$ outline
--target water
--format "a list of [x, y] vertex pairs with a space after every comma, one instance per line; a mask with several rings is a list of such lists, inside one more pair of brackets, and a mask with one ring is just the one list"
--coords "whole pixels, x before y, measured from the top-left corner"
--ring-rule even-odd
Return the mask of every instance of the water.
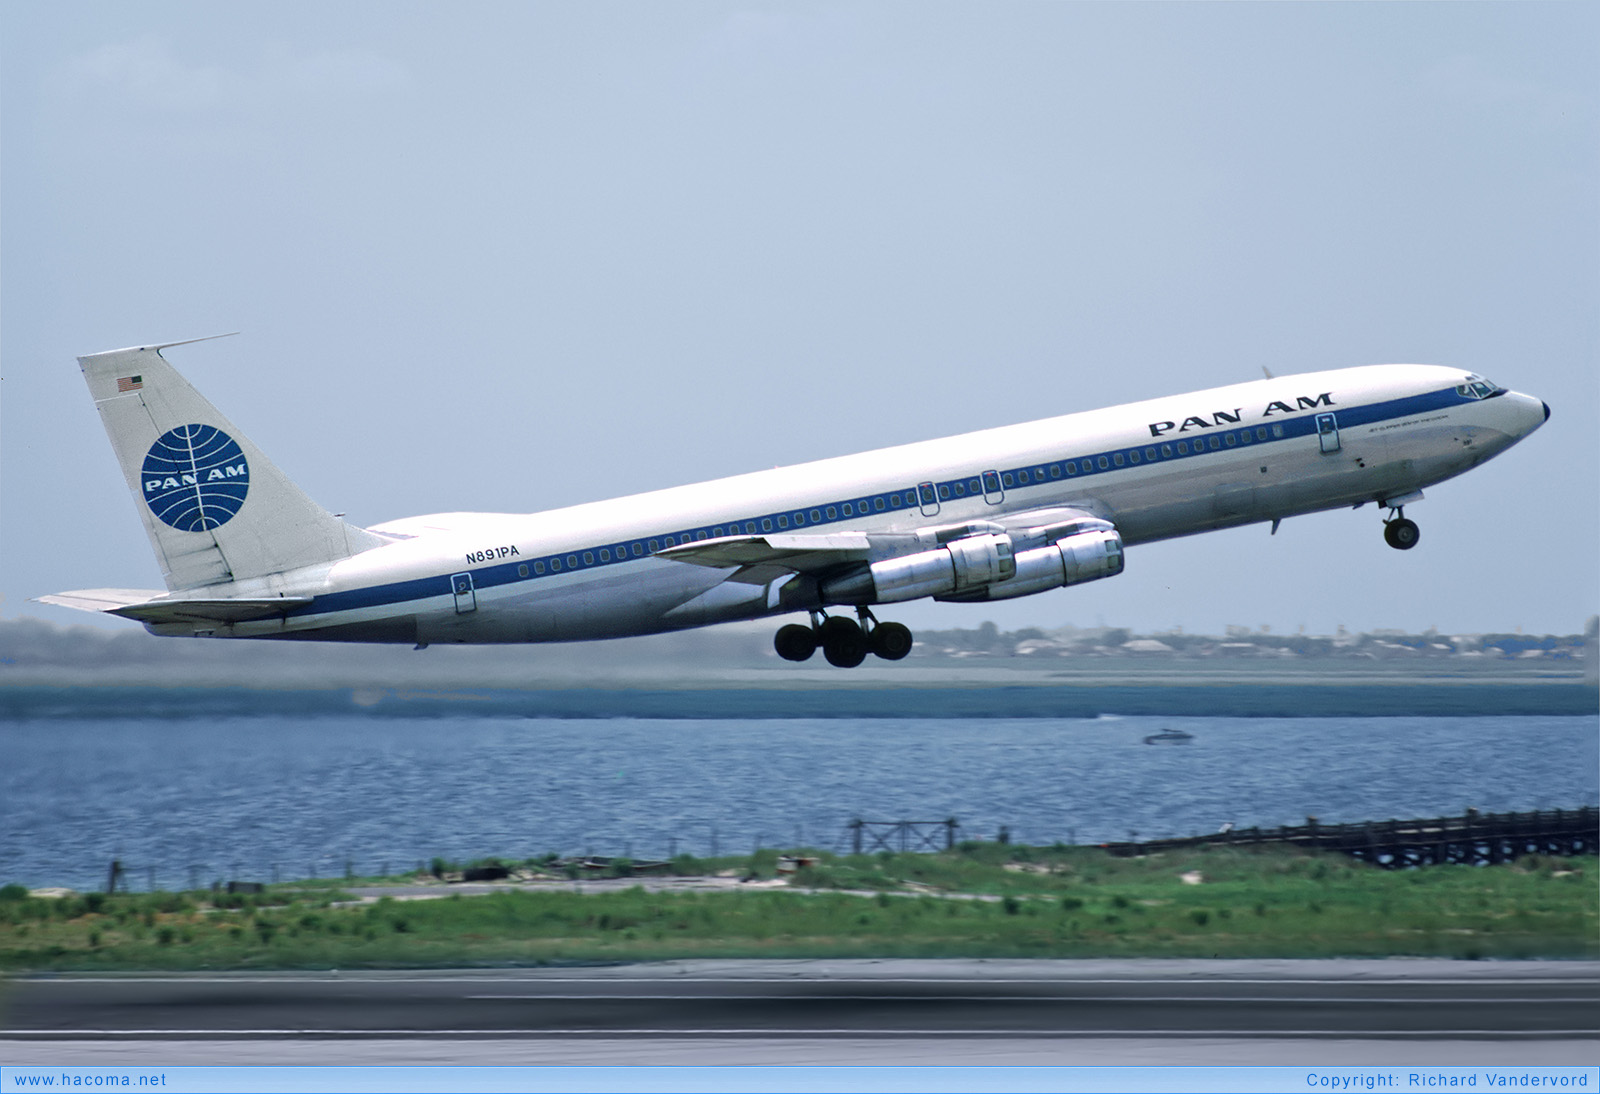
[[[486, 717], [388, 718], [341, 714], [309, 719], [276, 715], [178, 719], [23, 719], [0, 727], [0, 883], [101, 887], [111, 858], [122, 859], [134, 887], [208, 884], [215, 879], [323, 876], [407, 869], [429, 859], [589, 852], [643, 858], [750, 851], [755, 845], [842, 847], [848, 820], [960, 820], [960, 838], [992, 838], [1004, 824], [1017, 842], [1092, 842], [1202, 834], [1230, 821], [1238, 827], [1303, 823], [1308, 814], [1328, 823], [1593, 805], [1597, 800], [1597, 733], [1593, 717], [1254, 718], [930, 719], [704, 720]], [[1171, 726], [1196, 735], [1189, 745], [1143, 745], [1141, 737]]]

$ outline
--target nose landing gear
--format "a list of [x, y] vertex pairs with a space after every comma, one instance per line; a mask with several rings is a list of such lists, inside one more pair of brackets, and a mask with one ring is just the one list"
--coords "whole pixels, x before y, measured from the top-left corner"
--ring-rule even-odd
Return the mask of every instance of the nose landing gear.
[[843, 616], [827, 616], [819, 611], [812, 613], [813, 626], [790, 624], [779, 629], [774, 639], [774, 648], [782, 659], [798, 662], [808, 660], [820, 645], [828, 662], [836, 667], [847, 668], [860, 666], [869, 652], [885, 660], [898, 661], [909, 653], [914, 643], [911, 631], [899, 622], [879, 623], [866, 607], [857, 607], [859, 623]]
[[1384, 521], [1384, 539], [1390, 547], [1400, 550], [1409, 550], [1415, 546], [1420, 538], [1420, 529], [1416, 523], [1403, 517], [1403, 507], [1398, 507], [1390, 511], [1395, 515]]

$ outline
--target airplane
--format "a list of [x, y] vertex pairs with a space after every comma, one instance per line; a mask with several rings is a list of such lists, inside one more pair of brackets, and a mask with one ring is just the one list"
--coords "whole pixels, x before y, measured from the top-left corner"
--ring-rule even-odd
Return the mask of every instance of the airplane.
[[1459, 475], [1508, 448], [1549, 420], [1549, 405], [1461, 369], [1411, 364], [1359, 366], [1260, 380], [530, 514], [444, 512], [359, 527], [317, 505], [169, 364], [162, 353], [180, 342], [95, 353], [78, 359], [164, 575], [164, 590], [91, 589], [41, 596], [41, 602], [135, 619], [156, 635], [391, 643], [532, 643], [605, 639], [806, 613], [776, 630], [774, 649], [786, 661], [805, 661], [819, 649], [831, 666], [858, 667], [869, 654], [895, 662], [912, 650], [913, 633], [901, 623], [877, 620], [872, 608], [913, 600], [992, 602], [1120, 575], [1128, 547], [1225, 528], [1325, 510], [1377, 503], [1389, 546], [1412, 550], [1421, 533], [1404, 511], [1429, 486]]

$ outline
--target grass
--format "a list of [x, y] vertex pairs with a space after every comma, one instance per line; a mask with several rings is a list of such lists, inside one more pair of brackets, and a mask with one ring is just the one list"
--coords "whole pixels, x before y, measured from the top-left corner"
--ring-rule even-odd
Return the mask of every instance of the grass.
[[[615, 962], [701, 957], [1309, 957], [1594, 958], [1599, 956], [1595, 859], [1528, 858], [1497, 867], [1444, 866], [1389, 872], [1338, 856], [1282, 850], [1212, 848], [1134, 859], [1116, 859], [1096, 849], [973, 844], [940, 854], [821, 855], [785, 888], [722, 892], [506, 891], [487, 896], [355, 903], [336, 887], [276, 886], [261, 895], [231, 896], [206, 892], [30, 897], [17, 885], [0, 889], [0, 968], [12, 971], [372, 968]], [[777, 868], [775, 852], [744, 858], [677, 862], [679, 872], [771, 875]]]

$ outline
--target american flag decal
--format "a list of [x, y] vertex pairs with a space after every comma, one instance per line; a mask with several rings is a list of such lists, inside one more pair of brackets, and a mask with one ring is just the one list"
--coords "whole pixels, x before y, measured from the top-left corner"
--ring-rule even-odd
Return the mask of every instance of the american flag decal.
[[125, 393], [142, 388], [142, 374], [129, 377], [122, 377], [117, 379], [117, 389], [119, 393]]

